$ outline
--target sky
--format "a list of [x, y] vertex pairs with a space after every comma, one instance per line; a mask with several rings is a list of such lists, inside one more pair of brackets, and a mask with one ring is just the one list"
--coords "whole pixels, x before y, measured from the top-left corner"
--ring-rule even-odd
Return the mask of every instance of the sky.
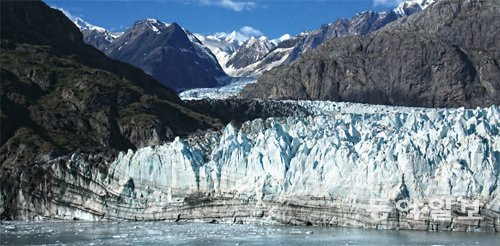
[[265, 35], [271, 38], [276, 38], [286, 34], [295, 35], [303, 31], [316, 29], [322, 24], [333, 22], [340, 18], [348, 18], [359, 12], [366, 10], [380, 11], [390, 9], [397, 5], [401, 0], [85, 0], [43, 0], [50, 6], [63, 9], [72, 15], [77, 16], [92, 24], [103, 27], [114, 32], [125, 30], [138, 20], [149, 18], [155, 18], [168, 23], [176, 22], [183, 27], [194, 33], [209, 34], [220, 32], [228, 33], [234, 30], [239, 30], [244, 33], [251, 33], [255, 36]]

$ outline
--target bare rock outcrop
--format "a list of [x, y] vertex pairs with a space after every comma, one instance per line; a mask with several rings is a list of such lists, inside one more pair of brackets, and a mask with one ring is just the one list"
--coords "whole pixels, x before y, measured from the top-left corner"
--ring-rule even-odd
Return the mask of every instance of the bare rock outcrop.
[[498, 1], [454, 0], [450, 1], [438, 1], [424, 10], [391, 24], [379, 31], [366, 36], [354, 36], [334, 39], [306, 54], [288, 66], [281, 66], [266, 73], [254, 84], [248, 84], [239, 96], [243, 98], [279, 99], [303, 99], [339, 101], [394, 105], [437, 107], [466, 107], [487, 106], [500, 103], [500, 48], [498, 27], [500, 23], [498, 16], [500, 5]]

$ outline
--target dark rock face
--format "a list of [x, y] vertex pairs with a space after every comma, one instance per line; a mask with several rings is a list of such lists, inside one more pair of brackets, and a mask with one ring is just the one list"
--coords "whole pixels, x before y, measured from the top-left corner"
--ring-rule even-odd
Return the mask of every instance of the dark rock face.
[[202, 100], [189, 100], [184, 102], [193, 108], [193, 109], [215, 118], [219, 119], [225, 124], [232, 122], [237, 123], [241, 123], [259, 118], [266, 119], [272, 117], [288, 117], [295, 116], [304, 117], [310, 114], [307, 111], [307, 110], [296, 104], [287, 102], [237, 99], [211, 100], [204, 99]]
[[340, 19], [332, 23], [322, 25], [319, 29], [302, 33], [293, 38], [280, 43], [258, 61], [253, 72], [243, 73], [243, 75], [260, 75], [261, 72], [269, 69], [269, 65], [281, 60], [280, 64], [288, 64], [296, 60], [304, 53], [312, 50], [324, 43], [334, 38], [358, 35], [366, 35], [375, 31], [403, 17], [417, 12], [421, 10], [421, 6], [414, 3], [409, 3], [401, 7], [402, 13], [398, 13], [396, 10], [380, 12], [367, 11], [359, 13], [349, 19]]
[[128, 30], [122, 35], [114, 40], [110, 45], [100, 48], [103, 52], [111, 58], [126, 62], [142, 69], [146, 72], [165, 85], [176, 90], [203, 87], [212, 87], [218, 84], [218, 78], [226, 77], [226, 75], [209, 49], [204, 46], [191, 34], [184, 30], [176, 23], [170, 24], [166, 24], [154, 19], [148, 19], [146, 20], [137, 22], [132, 28]]
[[497, 15], [500, 10], [498, 1], [456, 0], [452, 1], [439, 1], [422, 11], [368, 36], [357, 36], [334, 39], [312, 52], [306, 54], [288, 66], [283, 66], [264, 74], [257, 83], [248, 85], [241, 94], [241, 98], [250, 98], [281, 99], [286, 98], [343, 101], [379, 104], [436, 107], [467, 107], [486, 106], [499, 103], [500, 78], [500, 45], [498, 32], [495, 28], [500, 25]]
[[107, 31], [102, 32], [97, 30], [81, 30], [82, 34], [83, 34], [84, 40], [85, 43], [93, 46], [100, 50], [106, 50], [113, 40], [114, 39], [111, 34]]
[[42, 159], [65, 154], [78, 150], [111, 152], [153, 144], [172, 139], [178, 135], [187, 135], [199, 129], [204, 129], [221, 126], [218, 121], [191, 110], [178, 98], [174, 91], [160, 84], [150, 76], [133, 66], [110, 59], [96, 49], [83, 43], [82, 33], [60, 12], [50, 8], [41, 1], [1, 1], [1, 50], [0, 54], [2, 83], [1, 92], [1, 140], [0, 157], [1, 169], [29, 165]]
[[[357, 35], [366, 35], [375, 31], [396, 20], [401, 17], [397, 15], [394, 11], [381, 12], [366, 11], [357, 14], [350, 19], [341, 19], [329, 24], [323, 25], [317, 30], [298, 37], [297, 42], [301, 45], [296, 45], [296, 50], [293, 54], [300, 54], [313, 49], [325, 42], [334, 38]], [[289, 58], [291, 62], [299, 57], [296, 55]]]

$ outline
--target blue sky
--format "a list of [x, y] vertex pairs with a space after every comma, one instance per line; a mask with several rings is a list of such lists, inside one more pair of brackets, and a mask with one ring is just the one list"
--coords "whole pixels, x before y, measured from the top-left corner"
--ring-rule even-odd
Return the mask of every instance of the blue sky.
[[210, 34], [218, 32], [231, 32], [245, 26], [249, 26], [271, 38], [275, 38], [287, 33], [294, 35], [306, 30], [316, 29], [322, 24], [332, 22], [339, 18], [350, 17], [356, 13], [365, 10], [372, 10], [379, 11], [392, 8], [401, 0], [270, 0], [144, 0], [43, 0], [51, 6], [64, 9], [73, 15], [78, 16], [92, 24], [104, 27], [113, 31], [123, 31], [137, 20], [148, 18], [156, 18], [167, 23], [176, 22], [192, 32], [204, 34]]

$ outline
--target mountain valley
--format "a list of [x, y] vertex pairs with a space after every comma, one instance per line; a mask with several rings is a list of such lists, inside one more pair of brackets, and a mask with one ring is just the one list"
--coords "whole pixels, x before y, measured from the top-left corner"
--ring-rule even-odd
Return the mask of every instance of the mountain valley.
[[[127, 221], [164, 221], [182, 225], [186, 222], [347, 227], [376, 229], [469, 232], [497, 233], [500, 226], [500, 67], [499, 2], [491, 0], [411, 0], [384, 12], [366, 11], [293, 36], [286, 34], [277, 39], [238, 32], [206, 34], [193, 33], [176, 22], [168, 23], [152, 18], [137, 21], [123, 32], [112, 32], [40, 1], [1, 1], [0, 76], [1, 80], [0, 223], [6, 232], [15, 231], [17, 227], [3, 224], [6, 220], [66, 220], [123, 223]], [[475, 205], [475, 210], [464, 210], [464, 204]]]

